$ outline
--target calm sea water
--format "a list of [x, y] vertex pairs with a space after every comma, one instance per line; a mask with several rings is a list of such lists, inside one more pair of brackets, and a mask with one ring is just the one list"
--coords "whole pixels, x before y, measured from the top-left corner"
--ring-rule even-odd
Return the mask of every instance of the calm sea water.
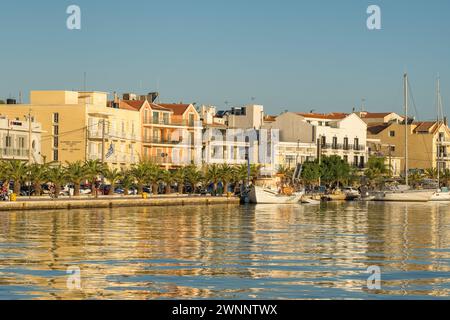
[[[0, 213], [0, 299], [162, 299], [183, 298], [204, 299], [344, 299], [449, 298], [450, 291], [450, 206], [446, 204], [329, 203], [318, 206], [282, 206], [145, 208], [54, 212], [22, 212]], [[381, 267], [381, 289], [373, 291], [367, 289], [368, 266]], [[67, 288], [68, 267], [80, 268], [81, 290]]]

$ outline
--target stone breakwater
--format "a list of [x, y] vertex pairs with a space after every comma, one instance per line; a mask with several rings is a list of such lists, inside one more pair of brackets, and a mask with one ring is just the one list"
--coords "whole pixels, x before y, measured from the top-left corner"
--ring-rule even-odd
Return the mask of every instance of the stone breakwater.
[[0, 211], [14, 211], [51, 210], [89, 209], [98, 208], [109, 208], [132, 207], [147, 207], [170, 206], [212, 205], [240, 205], [240, 200], [234, 197], [230, 198], [222, 197], [189, 197], [167, 198], [153, 198], [151, 197], [147, 199], [130, 198], [102, 199], [84, 199], [50, 200], [32, 200], [12, 202], [0, 202]]

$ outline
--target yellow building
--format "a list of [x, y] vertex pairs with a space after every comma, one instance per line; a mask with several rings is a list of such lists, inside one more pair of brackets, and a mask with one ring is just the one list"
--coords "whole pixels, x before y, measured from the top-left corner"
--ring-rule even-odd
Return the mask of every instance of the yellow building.
[[31, 114], [42, 126], [42, 131], [47, 132], [41, 136], [41, 152], [44, 162], [57, 162], [61, 163], [90, 160], [103, 160], [111, 167], [127, 167], [139, 161], [141, 149], [140, 138], [141, 129], [140, 120], [140, 114], [134, 110], [130, 110], [108, 107], [106, 93], [98, 92], [51, 91], [32, 91], [30, 95], [30, 104], [0, 105], [0, 113], [9, 117], [21, 117], [31, 109]]
[[[450, 131], [447, 125], [442, 122], [414, 122], [408, 126], [408, 165], [410, 169], [422, 169], [437, 168], [438, 157], [441, 163], [440, 169], [450, 168], [450, 158], [444, 141], [450, 141]], [[384, 156], [400, 159], [400, 166], [404, 172], [405, 166], [405, 125], [401, 123], [386, 123], [382, 124], [373, 124], [368, 127], [368, 139], [379, 140], [378, 150], [370, 150], [373, 152], [382, 152]]]

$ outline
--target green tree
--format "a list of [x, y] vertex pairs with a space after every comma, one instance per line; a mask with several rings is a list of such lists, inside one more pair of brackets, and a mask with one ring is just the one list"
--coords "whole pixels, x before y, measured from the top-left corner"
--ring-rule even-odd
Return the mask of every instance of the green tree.
[[78, 161], [71, 163], [67, 162], [66, 169], [67, 178], [70, 183], [74, 185], [74, 196], [79, 196], [80, 194], [80, 187], [81, 183], [85, 180], [88, 175], [86, 171], [87, 171], [87, 167], [80, 161]]
[[219, 169], [220, 173], [220, 179], [223, 184], [224, 192], [226, 195], [229, 191], [229, 188], [231, 183], [234, 182], [234, 168], [231, 166], [227, 164], [222, 164]]
[[[94, 189], [96, 184], [96, 182], [99, 176], [103, 175], [106, 169], [106, 165], [100, 161], [98, 160], [88, 160], [85, 164], [85, 169], [86, 177], [89, 181], [91, 184], [92, 189], [92, 193], [94, 193]], [[95, 196], [99, 195], [96, 192]]]
[[48, 166], [44, 164], [35, 164], [37, 163], [30, 165], [28, 169], [28, 174], [30, 182], [33, 185], [34, 189], [34, 194], [38, 196], [42, 196], [42, 189], [41, 185], [47, 182], [47, 174]]
[[160, 178], [163, 183], [164, 183], [165, 187], [165, 192], [166, 194], [170, 194], [171, 192], [171, 186], [175, 181], [174, 174], [175, 173], [168, 170], [163, 170], [160, 175]]
[[109, 168], [104, 171], [104, 177], [107, 179], [111, 186], [108, 192], [109, 195], [113, 195], [114, 193], [115, 187], [118, 181], [122, 178], [121, 173], [117, 168], [111, 169]]
[[146, 182], [147, 178], [147, 174], [148, 168], [149, 167], [148, 162], [144, 161], [142, 161], [132, 167], [130, 171], [130, 172], [136, 181], [137, 185], [137, 190], [140, 196], [143, 192], [143, 187]]
[[213, 194], [217, 196], [217, 192], [218, 184], [221, 180], [221, 175], [222, 173], [220, 167], [216, 164], [211, 164], [213, 165], [208, 165], [206, 169], [206, 178], [208, 183], [212, 183], [213, 185]]
[[122, 170], [120, 174], [121, 178], [120, 183], [123, 188], [124, 192], [124, 196], [127, 196], [129, 193], [130, 188], [132, 187], [135, 181], [135, 179], [131, 171], [132, 170]]
[[191, 194], [195, 193], [196, 186], [201, 182], [204, 176], [203, 175], [198, 169], [195, 165], [191, 165], [187, 167], [186, 168], [186, 172], [185, 174], [186, 180], [191, 187]]
[[301, 176], [302, 179], [305, 184], [310, 186], [317, 185], [321, 176], [321, 167], [316, 160], [313, 162], [308, 162], [304, 163], [302, 171]]
[[321, 164], [321, 176], [323, 180], [327, 183], [332, 184], [337, 184], [337, 186], [341, 185], [345, 180], [348, 176], [350, 172], [350, 165], [345, 161], [338, 156], [334, 155], [329, 157], [323, 157]]
[[55, 197], [59, 197], [59, 195], [61, 191], [61, 186], [65, 184], [67, 181], [67, 174], [63, 167], [60, 165], [58, 166], [50, 167], [47, 171], [47, 177], [48, 181], [52, 183], [54, 185], [55, 189]]
[[4, 169], [4, 173], [8, 179], [12, 180], [14, 181], [14, 185], [13, 190], [16, 195], [20, 194], [21, 185], [27, 178], [28, 168], [27, 164], [21, 161], [17, 160], [13, 160], [11, 161], [6, 161]]
[[178, 190], [177, 190], [179, 194], [183, 194], [184, 189], [184, 185], [186, 178], [186, 169], [184, 168], [178, 168], [173, 174], [173, 180], [176, 182]]
[[153, 195], [157, 195], [158, 193], [159, 182], [161, 181], [161, 176], [163, 171], [161, 169], [158, 165], [151, 162], [147, 164], [146, 181], [151, 187]]

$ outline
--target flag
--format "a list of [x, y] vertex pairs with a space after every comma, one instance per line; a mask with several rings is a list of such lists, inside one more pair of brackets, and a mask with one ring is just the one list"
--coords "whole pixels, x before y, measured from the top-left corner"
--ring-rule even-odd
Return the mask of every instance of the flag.
[[106, 158], [110, 158], [114, 153], [114, 147], [112, 143], [111, 143], [107, 153], [106, 156]]

